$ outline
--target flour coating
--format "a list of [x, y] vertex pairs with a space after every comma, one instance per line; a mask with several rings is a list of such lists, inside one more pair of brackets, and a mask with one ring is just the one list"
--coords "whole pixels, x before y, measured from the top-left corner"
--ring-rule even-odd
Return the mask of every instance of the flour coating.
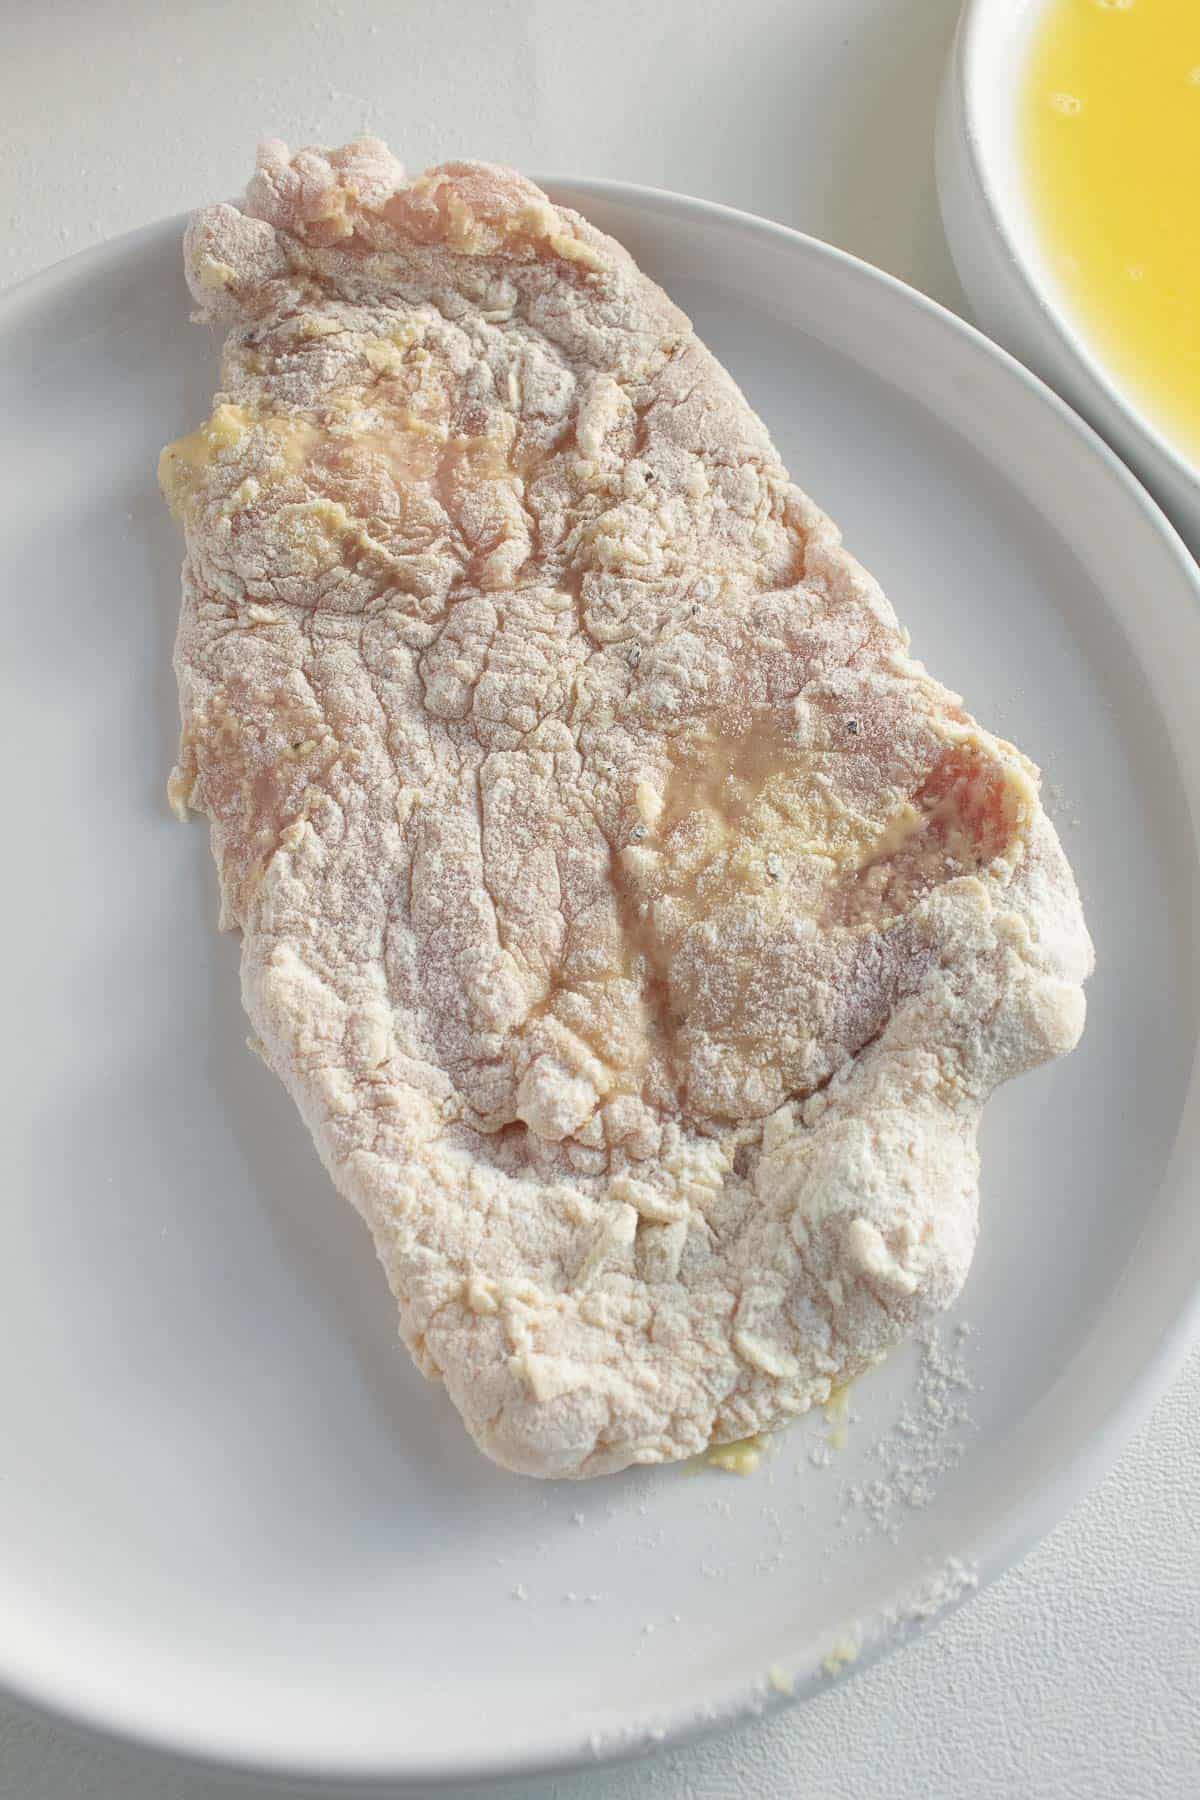
[[410, 181], [382, 143], [366, 138], [332, 153], [266, 144], [243, 204], [208, 207], [188, 227], [185, 266], [200, 317], [228, 328], [212, 416], [162, 455], [161, 483], [188, 537], [176, 662], [184, 726], [171, 803], [209, 815], [227, 925], [241, 930], [244, 1001], [265, 1058], [293, 1095], [334, 1181], [370, 1225], [413, 1357], [446, 1387], [481, 1449], [507, 1467], [540, 1476], [589, 1476], [748, 1438], [818, 1404], [955, 1298], [977, 1236], [978, 1114], [996, 1084], [1074, 1046], [1092, 954], [1073, 880], [1025, 757], [988, 733], [914, 660], [886, 598], [783, 468], [763, 425], [679, 311], [618, 245], [509, 169], [453, 162]]

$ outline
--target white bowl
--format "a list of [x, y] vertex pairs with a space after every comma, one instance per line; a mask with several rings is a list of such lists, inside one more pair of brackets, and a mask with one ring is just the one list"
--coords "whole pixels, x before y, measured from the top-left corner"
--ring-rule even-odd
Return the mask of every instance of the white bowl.
[[949, 60], [938, 107], [936, 155], [940, 205], [953, 259], [979, 324], [1056, 388], [1106, 437], [1155, 494], [1195, 550], [1200, 550], [1200, 470], [1141, 410], [1076, 325], [1053, 272], [1028, 205], [1017, 138], [1017, 98], [1032, 36], [1050, 0], [966, 0]]

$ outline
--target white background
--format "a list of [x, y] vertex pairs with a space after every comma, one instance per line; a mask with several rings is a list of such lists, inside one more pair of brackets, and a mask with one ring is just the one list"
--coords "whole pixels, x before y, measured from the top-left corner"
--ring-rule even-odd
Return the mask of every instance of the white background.
[[[367, 127], [385, 135], [412, 167], [457, 154], [513, 161], [533, 170], [622, 177], [713, 197], [790, 223], [844, 246], [962, 309], [937, 216], [932, 167], [932, 108], [958, 0], [600, 0], [428, 0], [258, 0], [46, 0], [30, 11], [0, 0], [0, 284], [105, 237], [241, 188], [256, 135], [335, 144]], [[651, 1763], [492, 1791], [509, 1800], [851, 1800], [1025, 1800], [1194, 1800], [1200, 1788], [1200, 1361], [1197, 1356], [1105, 1483], [1018, 1569], [910, 1648], [799, 1711]], [[0, 1795], [6, 1800], [197, 1800], [263, 1791], [79, 1737], [0, 1699]]]

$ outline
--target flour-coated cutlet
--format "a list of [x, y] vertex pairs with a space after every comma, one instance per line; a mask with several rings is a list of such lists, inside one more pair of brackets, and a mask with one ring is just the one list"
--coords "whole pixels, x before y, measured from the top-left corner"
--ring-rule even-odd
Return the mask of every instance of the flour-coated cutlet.
[[162, 483], [187, 532], [177, 666], [184, 731], [172, 797], [209, 815], [227, 923], [242, 931], [243, 998], [264, 1056], [293, 1094], [335, 1182], [369, 1224], [419, 1366], [442, 1380], [480, 1447], [510, 1469], [577, 1477], [679, 1457], [774, 1426], [825, 1398], [959, 1293], [976, 1242], [979, 1109], [997, 1083], [1075, 1044], [1092, 953], [1072, 877], [1024, 756], [988, 733], [913, 659], [887, 600], [780, 464], [765, 427], [677, 309], [618, 245], [509, 169], [453, 162], [409, 182], [384, 145], [366, 138], [333, 153], [265, 145], [244, 203], [204, 209], [186, 233], [186, 273], [202, 317], [229, 328], [211, 419], [163, 454]]

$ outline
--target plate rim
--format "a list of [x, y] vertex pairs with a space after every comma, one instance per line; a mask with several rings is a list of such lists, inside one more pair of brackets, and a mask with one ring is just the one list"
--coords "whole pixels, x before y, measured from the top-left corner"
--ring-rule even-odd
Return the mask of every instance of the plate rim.
[[[764, 1716], [812, 1696], [822, 1676], [805, 1643], [800, 1674], [791, 1693], [762, 1692], [762, 1664], [655, 1715], [652, 1731], [642, 1719], [598, 1743], [589, 1729], [555, 1722], [536, 1744], [441, 1760], [372, 1762], [295, 1760], [284, 1742], [273, 1755], [238, 1741], [236, 1720], [185, 1741], [167, 1727], [136, 1717], [137, 1707], [104, 1710], [72, 1696], [66, 1674], [57, 1683], [23, 1679], [0, 1644], [0, 1691], [94, 1739], [124, 1743], [187, 1765], [300, 1785], [317, 1783], [346, 1792], [531, 1778], [631, 1759], [655, 1747], [676, 1747], [755, 1715]], [[731, 227], [776, 244], [793, 255], [831, 262], [847, 279], [881, 287], [891, 304], [910, 308], [996, 366], [1035, 404], [1052, 411], [1078, 441], [1080, 455], [1099, 461], [1171, 556], [1200, 609], [1200, 571], [1174, 527], [1127, 466], [1084, 419], [1025, 366], [960, 316], [896, 277], [820, 239], [743, 209], [639, 183], [596, 177], [533, 174], [546, 190], [677, 216], [697, 227]], [[979, 1575], [968, 1591], [979, 1591], [1021, 1559], [1108, 1470], [1154, 1403], [1172, 1382], [1200, 1331], [1200, 1269], [1195, 1269], [1187, 1292], [1158, 1328], [1155, 1343], [1125, 1381], [1103, 1419], [1032, 1480], [1024, 1506], [984, 1522], [969, 1551]], [[76, 252], [0, 291], [0, 343], [28, 312], [106, 266], [120, 264], [182, 235], [189, 213], [167, 216]], [[899, 1647], [900, 1637], [878, 1632], [852, 1666], [855, 1673]], [[1197, 1112], [1196, 1067], [1180, 1111], [1180, 1128]], [[1046, 1406], [1080, 1357], [1078, 1350], [1037, 1405]], [[938, 1619], [947, 1617], [969, 1596], [966, 1590], [938, 1609]], [[1160, 1187], [1180, 1185], [1173, 1158]], [[1200, 1175], [1186, 1176], [1193, 1195], [1200, 1191]], [[1200, 812], [1199, 783], [1189, 795]]]

